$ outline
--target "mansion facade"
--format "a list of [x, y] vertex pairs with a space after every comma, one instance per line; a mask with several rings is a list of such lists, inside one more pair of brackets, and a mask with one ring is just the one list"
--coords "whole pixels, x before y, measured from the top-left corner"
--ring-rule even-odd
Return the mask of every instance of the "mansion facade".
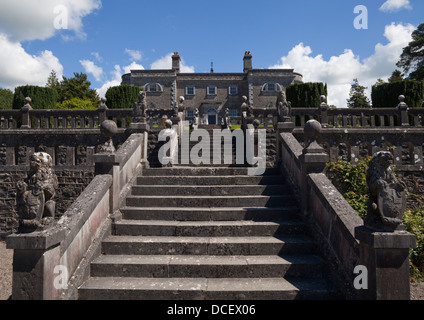
[[275, 109], [278, 94], [291, 84], [304, 82], [301, 74], [295, 73], [293, 69], [253, 69], [251, 52], [246, 52], [243, 59], [243, 73], [214, 73], [212, 68], [210, 73], [180, 73], [180, 67], [181, 57], [177, 51], [172, 55], [172, 70], [133, 70], [129, 73], [122, 76], [122, 84], [135, 85], [143, 88], [146, 93], [148, 109], [173, 109], [178, 102], [179, 97], [184, 97], [184, 104], [187, 119], [193, 117], [195, 110], [199, 110], [200, 124], [213, 125], [220, 124], [221, 120], [225, 115], [225, 110], [229, 108], [231, 117], [241, 116], [242, 97], [246, 96], [250, 105], [255, 109]]

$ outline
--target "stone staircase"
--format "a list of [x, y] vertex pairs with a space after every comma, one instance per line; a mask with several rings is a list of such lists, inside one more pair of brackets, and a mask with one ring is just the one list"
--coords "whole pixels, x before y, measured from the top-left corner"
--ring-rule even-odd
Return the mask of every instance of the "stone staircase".
[[188, 300], [196, 299], [221, 300], [249, 300], [333, 299], [338, 297], [328, 277], [329, 271], [325, 260], [320, 256], [315, 242], [298, 216], [298, 207], [290, 187], [282, 176], [274, 169], [270, 169], [262, 176], [247, 176], [247, 168], [198, 168], [181, 167], [177, 168], [157, 168], [145, 169], [132, 188], [132, 192], [126, 199], [126, 206], [121, 209], [123, 219], [113, 224], [113, 234], [102, 242], [102, 254], [91, 263], [90, 277], [79, 289], [79, 300], [105, 299]]

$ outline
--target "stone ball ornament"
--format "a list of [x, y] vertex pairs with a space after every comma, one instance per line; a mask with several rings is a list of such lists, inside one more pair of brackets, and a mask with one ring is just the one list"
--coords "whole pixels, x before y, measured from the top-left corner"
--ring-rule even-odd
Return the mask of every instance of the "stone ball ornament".
[[106, 136], [106, 137], [110, 138], [117, 134], [118, 130], [118, 128], [115, 122], [111, 120], [106, 120], [101, 123], [100, 128], [102, 135]]
[[313, 141], [317, 140], [321, 133], [322, 129], [322, 127], [320, 123], [316, 120], [310, 120], [305, 124], [304, 129], [304, 134], [308, 141]]

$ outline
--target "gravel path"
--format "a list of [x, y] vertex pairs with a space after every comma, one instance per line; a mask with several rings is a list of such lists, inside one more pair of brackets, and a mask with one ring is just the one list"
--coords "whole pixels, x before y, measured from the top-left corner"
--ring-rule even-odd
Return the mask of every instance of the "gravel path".
[[8, 300], [12, 293], [12, 268], [13, 254], [13, 250], [7, 250], [5, 242], [0, 240], [0, 300]]
[[[0, 300], [8, 300], [12, 293], [12, 268], [13, 254], [13, 250], [7, 250], [5, 242], [0, 240]], [[424, 300], [424, 282], [419, 284], [411, 284], [411, 300]]]

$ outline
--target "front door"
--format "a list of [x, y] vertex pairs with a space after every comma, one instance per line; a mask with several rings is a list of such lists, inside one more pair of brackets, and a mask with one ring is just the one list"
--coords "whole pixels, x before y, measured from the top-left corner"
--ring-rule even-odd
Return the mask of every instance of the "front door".
[[208, 112], [208, 124], [211, 125], [216, 125], [217, 123], [217, 114], [215, 109], [210, 109]]

